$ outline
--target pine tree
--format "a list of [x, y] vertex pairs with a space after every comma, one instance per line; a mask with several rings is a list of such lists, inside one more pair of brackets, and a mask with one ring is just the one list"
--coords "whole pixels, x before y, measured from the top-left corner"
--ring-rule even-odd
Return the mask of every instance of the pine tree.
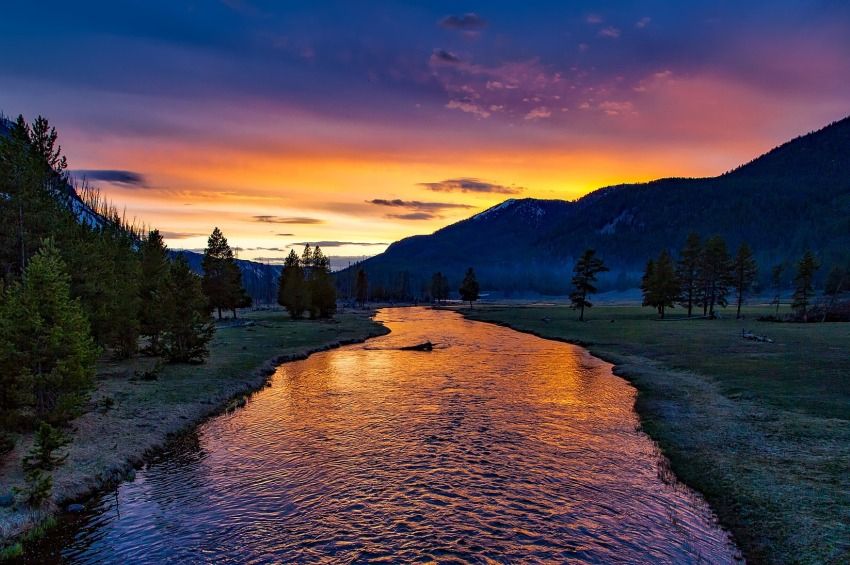
[[469, 302], [471, 308], [474, 301], [478, 300], [480, 289], [479, 283], [477, 281], [475, 273], [472, 267], [469, 267], [459, 289], [459, 293], [462, 301]]
[[792, 308], [798, 312], [804, 322], [808, 322], [808, 307], [814, 294], [813, 280], [816, 272], [820, 267], [819, 263], [811, 251], [807, 250], [799, 262], [797, 268], [797, 272], [795, 278], [795, 290], [793, 296]]
[[169, 300], [166, 310], [166, 323], [161, 340], [163, 352], [171, 362], [201, 362], [209, 355], [208, 345], [213, 336], [215, 328], [210, 316], [212, 309], [203, 291], [200, 278], [192, 272], [185, 258], [180, 256], [170, 264], [168, 283], [168, 292]]
[[362, 268], [358, 270], [355, 285], [355, 294], [357, 302], [359, 303], [361, 308], [363, 308], [368, 299], [368, 279], [365, 271]]
[[782, 279], [781, 279], [784, 267], [781, 263], [773, 267], [771, 274], [772, 287], [775, 292], [773, 303], [776, 309], [776, 314], [778, 317], [781, 296], [782, 284]]
[[732, 261], [727, 250], [726, 244], [721, 236], [713, 236], [706, 241], [700, 264], [699, 279], [702, 294], [701, 298], [704, 314], [710, 318], [715, 317], [715, 306], [726, 307], [729, 287], [732, 281]]
[[149, 349], [152, 354], [159, 354], [160, 348], [160, 336], [166, 324], [170, 267], [167, 248], [159, 231], [153, 229], [141, 244], [140, 253], [140, 279], [139, 283], [140, 303], [140, 333], [149, 337], [150, 341]]
[[750, 289], [755, 281], [758, 273], [758, 268], [751, 249], [746, 243], [742, 243], [738, 249], [733, 264], [733, 282], [737, 297], [737, 306], [736, 319], [741, 318], [741, 309], [744, 301], [745, 295]]
[[609, 270], [601, 259], [596, 257], [595, 250], [591, 249], [587, 249], [575, 264], [573, 269], [574, 273], [572, 280], [573, 289], [570, 295], [571, 307], [580, 311], [579, 320], [584, 322], [584, 314], [585, 308], [592, 308], [592, 303], [588, 300], [588, 296], [597, 292], [595, 285], [598, 274]]
[[222, 319], [222, 310], [233, 310], [235, 315], [235, 309], [248, 303], [249, 298], [242, 284], [241, 272], [236, 264], [233, 252], [220, 229], [216, 226], [208, 239], [208, 244], [202, 262], [203, 275], [202, 288], [212, 308], [217, 310], [219, 319]]
[[306, 284], [300, 258], [292, 249], [284, 262], [280, 278], [278, 293], [278, 303], [287, 310], [291, 318], [298, 319], [302, 317], [304, 312], [307, 308], [306, 291]]
[[24, 471], [31, 471], [37, 469], [48, 471], [52, 470], [62, 464], [67, 457], [67, 454], [60, 456], [55, 455], [55, 451], [63, 447], [69, 443], [69, 439], [64, 436], [61, 431], [51, 426], [45, 422], [41, 422], [36, 432], [33, 447], [23, 460], [23, 467]]
[[432, 299], [438, 303], [441, 303], [448, 298], [448, 279], [441, 272], [437, 272], [432, 275], [431, 288], [431, 293]]
[[680, 285], [672, 257], [667, 250], [663, 250], [656, 261], [650, 260], [647, 264], [647, 268], [643, 278], [641, 286], [644, 292], [643, 305], [655, 307], [661, 319], [665, 318], [666, 308], [673, 308], [677, 299], [681, 293]]
[[336, 287], [330, 269], [330, 259], [323, 254], [319, 246], [316, 246], [312, 252], [311, 261], [310, 278], [308, 284], [310, 303], [311, 316], [315, 318], [330, 318], [336, 313]]
[[64, 265], [54, 245], [48, 240], [27, 265], [22, 283], [16, 283], [6, 292], [0, 315], [0, 369], [15, 386], [13, 394], [18, 403], [14, 408], [22, 407], [20, 402], [32, 407], [39, 418], [53, 422], [63, 422], [75, 414], [93, 383], [97, 350], [90, 336], [88, 322], [78, 300], [70, 299], [70, 284]]
[[699, 269], [703, 251], [700, 236], [692, 231], [687, 238], [685, 244], [680, 253], [676, 268], [676, 274], [681, 286], [681, 295], [678, 301], [682, 307], [686, 308], [688, 317], [692, 316], [693, 306], [700, 301]]

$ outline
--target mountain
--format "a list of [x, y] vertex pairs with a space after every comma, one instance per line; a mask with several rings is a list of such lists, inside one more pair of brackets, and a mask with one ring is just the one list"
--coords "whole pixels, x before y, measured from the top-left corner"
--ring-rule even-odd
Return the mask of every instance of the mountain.
[[427, 235], [406, 238], [357, 266], [365, 269], [373, 286], [391, 294], [400, 292], [400, 280], [414, 296], [428, 285], [433, 271], [448, 274], [452, 288], [456, 288], [468, 266], [475, 268], [483, 288], [508, 292], [533, 292], [563, 295], [568, 289], [573, 260], [586, 248], [595, 248], [612, 269], [600, 283], [603, 289], [636, 287], [645, 262], [664, 248], [679, 250], [689, 232], [723, 235], [732, 250], [743, 241], [755, 249], [763, 279], [775, 263], [792, 264], [807, 247], [817, 252], [825, 266], [850, 260], [850, 117], [788, 142], [750, 162], [720, 176], [709, 178], [667, 178], [646, 183], [618, 185], [599, 189], [575, 201], [510, 199], [481, 213]]

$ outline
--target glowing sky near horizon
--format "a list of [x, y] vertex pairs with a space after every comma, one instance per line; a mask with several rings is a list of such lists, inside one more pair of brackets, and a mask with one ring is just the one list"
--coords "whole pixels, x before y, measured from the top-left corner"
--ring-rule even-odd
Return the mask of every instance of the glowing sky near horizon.
[[46, 116], [56, 125], [72, 168], [98, 186], [127, 213], [164, 232], [171, 248], [202, 248], [213, 226], [219, 225], [244, 258], [276, 260], [304, 242], [320, 242], [331, 256], [372, 256], [400, 237], [430, 232], [512, 197], [575, 198], [602, 186], [669, 176], [713, 176], [747, 161], [775, 145], [850, 114], [850, 3], [833, 1], [699, 2], [424, 2], [419, 5], [375, 1], [282, 3], [248, 0], [143, 2], [21, 3], [2, 9], [8, 25], [0, 36], [0, 110], [9, 115]]

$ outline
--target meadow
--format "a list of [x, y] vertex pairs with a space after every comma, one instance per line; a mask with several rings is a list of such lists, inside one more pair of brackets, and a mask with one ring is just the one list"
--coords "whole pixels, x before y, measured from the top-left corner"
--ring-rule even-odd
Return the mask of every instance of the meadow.
[[[688, 319], [675, 310], [666, 320], [659, 320], [652, 309], [633, 306], [601, 306], [590, 309], [587, 322], [578, 322], [576, 312], [563, 305], [479, 305], [461, 312], [471, 319], [493, 322], [544, 337], [575, 343], [615, 365], [615, 372], [630, 381], [639, 391], [636, 407], [644, 430], [657, 441], [676, 475], [707, 498], [725, 527], [729, 529], [750, 562], [846, 563], [850, 558], [850, 323], [798, 324], [759, 322], [757, 316], [774, 312], [770, 306], [745, 308], [743, 320], [735, 320], [733, 311], [726, 309], [718, 320]], [[773, 343], [743, 340], [742, 330], [773, 339]]]

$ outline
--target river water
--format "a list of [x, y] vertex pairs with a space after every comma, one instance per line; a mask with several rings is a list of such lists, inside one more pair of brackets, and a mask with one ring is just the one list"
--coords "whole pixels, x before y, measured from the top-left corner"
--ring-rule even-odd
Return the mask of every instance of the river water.
[[[253, 396], [245, 408], [210, 420], [172, 446], [131, 480], [95, 501], [94, 507], [65, 530], [49, 558], [78, 563], [295, 562], [405, 562], [486, 563], [519, 562], [725, 563], [733, 561], [737, 552], [701, 498], [671, 478], [652, 441], [638, 430], [634, 388], [611, 373], [611, 366], [576, 347], [465, 319], [454, 312], [409, 308], [381, 310], [377, 317], [393, 331], [389, 335], [280, 366], [267, 388]], [[400, 351], [396, 348], [429, 340], [439, 345], [433, 352]]]

